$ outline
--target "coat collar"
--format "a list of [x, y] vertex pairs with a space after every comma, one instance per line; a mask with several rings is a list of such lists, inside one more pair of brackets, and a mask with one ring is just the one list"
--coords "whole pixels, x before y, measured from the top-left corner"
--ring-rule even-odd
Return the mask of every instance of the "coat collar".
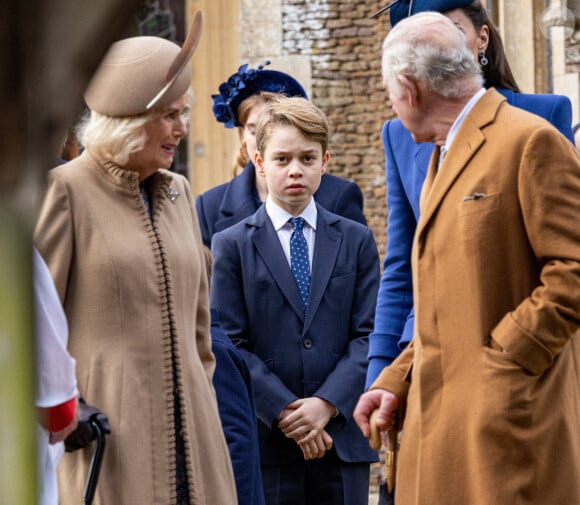
[[421, 195], [421, 217], [418, 224], [418, 236], [421, 234], [432, 218], [450, 188], [475, 154], [484, 143], [486, 139], [482, 129], [489, 124], [493, 122], [502, 103], [507, 99], [493, 89], [489, 89], [477, 103], [465, 119], [438, 172], [437, 167], [439, 149], [435, 149], [431, 157], [426, 180]]
[[[122, 191], [132, 194], [140, 194], [139, 176], [137, 172], [128, 170], [117, 164], [111, 161], [105, 160], [101, 160], [86, 150], [78, 158], [70, 162], [89, 163], [91, 167], [96, 167], [103, 176], [112, 184]], [[149, 177], [156, 188], [160, 188], [169, 196], [170, 192], [174, 191], [171, 187], [174, 177], [168, 170], [163, 169], [159, 169]]]
[[235, 177], [229, 182], [225, 184], [225, 189], [220, 204], [218, 218], [215, 223], [215, 231], [221, 231], [252, 215], [258, 208], [254, 197], [255, 191], [255, 170], [254, 166], [251, 162], [247, 164], [242, 173]]
[[336, 224], [340, 221], [339, 217], [327, 211], [316, 203], [318, 212], [314, 254], [313, 255], [312, 276], [308, 310], [305, 318], [302, 308], [300, 296], [276, 232], [266, 212], [265, 206], [260, 207], [247, 221], [247, 225], [255, 228], [252, 239], [258, 253], [275, 281], [293, 309], [304, 323], [303, 333], [307, 331], [322, 299], [336, 262], [342, 239], [342, 233], [336, 228]]
[[255, 167], [250, 161], [241, 173], [235, 177], [226, 185], [226, 189], [220, 207], [220, 213], [227, 217], [238, 214], [244, 209], [248, 211], [244, 218], [249, 216], [257, 210], [254, 197], [255, 191]]

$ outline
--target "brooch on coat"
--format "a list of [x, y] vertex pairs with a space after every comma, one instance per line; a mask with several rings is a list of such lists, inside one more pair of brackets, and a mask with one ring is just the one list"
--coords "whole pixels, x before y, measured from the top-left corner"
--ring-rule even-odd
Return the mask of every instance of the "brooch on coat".
[[172, 187], [168, 187], [170, 188], [167, 191], [167, 195], [169, 199], [172, 203], [175, 203], [176, 200], [179, 195], [179, 192], [173, 188]]

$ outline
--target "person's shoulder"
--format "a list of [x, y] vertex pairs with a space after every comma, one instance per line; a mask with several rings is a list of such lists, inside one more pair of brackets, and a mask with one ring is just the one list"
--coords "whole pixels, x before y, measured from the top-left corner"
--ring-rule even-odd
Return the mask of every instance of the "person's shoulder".
[[561, 95], [541, 94], [533, 94], [517, 93], [513, 91], [499, 89], [499, 93], [505, 97], [507, 102], [508, 107], [503, 107], [501, 114], [508, 113], [506, 121], [510, 122], [510, 127], [522, 130], [529, 130], [533, 131], [545, 127], [549, 122], [552, 127], [569, 140], [572, 141], [573, 137], [571, 128], [572, 122], [572, 112], [570, 100], [566, 97]]
[[516, 102], [521, 103], [526, 103], [534, 105], [537, 104], [546, 104], [571, 105], [571, 101], [567, 96], [555, 94], [542, 94], [514, 93], [514, 98]]
[[322, 177], [319, 187], [315, 194], [315, 200], [322, 204], [326, 208], [334, 210], [350, 217], [355, 217], [351, 207], [357, 205], [360, 209], [362, 215], [362, 202], [363, 196], [360, 187], [354, 182], [331, 174], [325, 173]]
[[198, 197], [206, 201], [221, 200], [228, 190], [233, 191], [236, 195], [240, 192], [244, 192], [254, 184], [254, 172], [255, 168], [251, 162], [245, 166], [243, 171], [226, 182], [213, 187], [200, 194]]
[[382, 128], [383, 132], [387, 131], [390, 133], [406, 132], [409, 133], [403, 124], [400, 118], [394, 118], [392, 119], [386, 120], [383, 124]]
[[327, 224], [335, 227], [345, 233], [360, 235], [366, 235], [367, 233], [371, 233], [369, 227], [361, 223], [340, 215], [332, 212], [319, 205], [317, 205], [318, 212], [321, 217]]
[[400, 136], [402, 137], [411, 136], [410, 132], [406, 128], [400, 118], [394, 118], [384, 122], [382, 128], [383, 138], [385, 135], [394, 136]]
[[358, 187], [357, 184], [352, 181], [343, 178], [329, 173], [326, 173], [322, 175], [320, 187], [323, 187], [329, 189], [339, 189], [349, 187]]
[[77, 179], [82, 179], [88, 175], [87, 166], [95, 164], [95, 161], [85, 153], [64, 163], [59, 163], [48, 171], [48, 179], [50, 180], [73, 181]]
[[230, 181], [221, 184], [211, 188], [200, 194], [197, 198], [204, 202], [221, 200], [228, 187], [232, 183]]
[[392, 146], [399, 150], [402, 145], [417, 145], [411, 134], [406, 128], [400, 119], [396, 117], [396, 119], [387, 120], [383, 125], [382, 130], [382, 138], [385, 146]]
[[228, 227], [214, 234], [212, 241], [217, 237], [228, 240], [239, 240], [245, 238], [249, 235], [249, 231], [263, 223], [263, 219], [260, 211], [261, 207], [255, 213]]
[[537, 94], [519, 93], [508, 90], [500, 90], [499, 91], [507, 100], [509, 104], [513, 106], [541, 116], [548, 119], [557, 111], [571, 112], [572, 108], [571, 102], [569, 98], [563, 95], [547, 94]]

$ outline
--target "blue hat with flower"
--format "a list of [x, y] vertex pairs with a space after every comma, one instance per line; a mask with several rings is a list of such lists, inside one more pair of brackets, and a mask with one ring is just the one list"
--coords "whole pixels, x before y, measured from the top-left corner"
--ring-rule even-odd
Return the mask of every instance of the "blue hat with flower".
[[465, 7], [473, 3], [476, 0], [395, 0], [375, 13], [371, 18], [376, 18], [388, 10], [389, 14], [391, 27], [393, 27], [400, 21], [405, 18], [417, 13], [429, 11], [434, 11], [442, 13], [455, 9]]
[[[238, 119], [238, 108], [241, 102], [250, 96], [262, 91], [282, 94], [289, 97], [299, 96], [307, 99], [307, 94], [298, 81], [289, 75], [279, 71], [269, 70], [264, 70], [262, 64], [256, 69], [251, 69], [248, 64], [244, 64], [225, 82], [219, 86], [219, 94], [212, 95], [213, 103], [212, 110], [218, 122], [224, 123], [226, 128], [232, 128], [236, 126], [242, 126]], [[265, 65], [270, 64], [266, 60]]]

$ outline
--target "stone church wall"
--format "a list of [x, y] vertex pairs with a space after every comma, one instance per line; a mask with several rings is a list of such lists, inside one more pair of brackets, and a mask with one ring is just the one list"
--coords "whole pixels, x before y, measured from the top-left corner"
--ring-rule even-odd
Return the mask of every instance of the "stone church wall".
[[388, 28], [387, 15], [372, 21], [369, 16], [384, 5], [384, 1], [318, 0], [246, 0], [242, 2], [241, 45], [243, 58], [255, 64], [263, 63], [266, 59], [273, 61], [271, 67], [289, 72], [304, 84], [314, 103], [327, 114], [331, 128], [330, 148], [332, 156], [329, 172], [356, 182], [363, 192], [365, 201], [365, 214], [375, 236], [382, 259], [384, 255], [386, 240], [386, 218], [384, 156], [380, 132], [384, 120], [394, 117], [385, 91], [381, 82], [381, 45]]

